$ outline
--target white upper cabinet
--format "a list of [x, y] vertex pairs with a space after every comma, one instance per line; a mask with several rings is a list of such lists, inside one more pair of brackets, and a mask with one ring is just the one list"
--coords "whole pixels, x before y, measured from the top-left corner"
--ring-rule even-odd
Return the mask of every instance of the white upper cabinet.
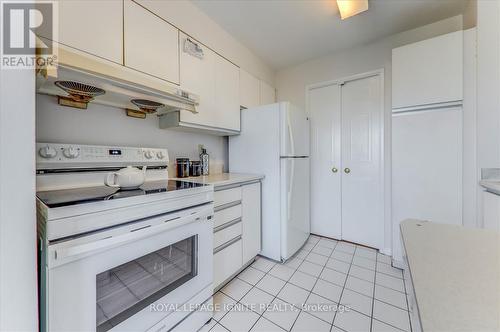
[[255, 107], [260, 105], [260, 83], [259, 79], [250, 74], [244, 70], [240, 68], [240, 105], [244, 107], [249, 108]]
[[[180, 82], [181, 88], [198, 95], [200, 99], [197, 107], [198, 113], [194, 114], [186, 111], [181, 111], [179, 120], [181, 123], [207, 127], [206, 129], [214, 131], [223, 131], [238, 132], [240, 128], [239, 78], [239, 68], [199, 42], [181, 33], [180, 38], [181, 55], [180, 56]], [[200, 56], [197, 56], [187, 49], [194, 50], [198, 50]]]
[[396, 48], [392, 52], [392, 109], [458, 101], [463, 99], [463, 35], [462, 30], [430, 39]]
[[239, 87], [239, 68], [230, 62], [219, 56], [215, 56], [215, 112], [217, 121], [216, 126], [226, 129], [240, 131], [240, 110]]
[[260, 81], [260, 105], [262, 105], [271, 104], [276, 102], [276, 98], [275, 89], [265, 82], [264, 81]]
[[124, 2], [124, 65], [145, 73], [179, 85], [179, 41], [178, 37], [179, 31], [174, 27], [162, 19], [130, 0]]
[[103, 58], [123, 65], [123, 2], [114, 0], [72, 0], [70, 1], [58, 1], [59, 21], [58, 42], [71, 47]]
[[[182, 33], [180, 35], [180, 45], [181, 49], [180, 60], [181, 73], [180, 82], [181, 88], [198, 95], [200, 104], [197, 107], [198, 113], [194, 114], [186, 111], [181, 111], [181, 121], [196, 124], [203, 124], [213, 126], [216, 124], [216, 120], [213, 116], [213, 110], [215, 106], [215, 58], [216, 54], [208, 48], [202, 45]], [[203, 52], [203, 57], [199, 58], [184, 51], [185, 42], [196, 46]]]

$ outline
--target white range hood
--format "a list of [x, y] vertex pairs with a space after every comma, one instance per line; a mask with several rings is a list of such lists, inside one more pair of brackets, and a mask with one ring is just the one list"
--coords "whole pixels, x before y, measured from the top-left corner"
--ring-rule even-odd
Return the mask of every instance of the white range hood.
[[63, 46], [58, 47], [58, 62], [57, 66], [39, 70], [37, 76], [37, 93], [63, 97], [67, 98], [69, 94], [55, 84], [56, 81], [74, 81], [105, 90], [104, 94], [96, 96], [90, 103], [100, 104], [139, 111], [138, 107], [130, 101], [134, 99], [142, 99], [163, 104], [165, 107], [159, 108], [157, 114], [159, 115], [174, 111], [186, 110], [197, 114], [196, 107], [199, 103], [198, 96], [182, 90], [173, 84], [136, 71], [127, 67], [84, 54], [75, 50], [71, 50]]

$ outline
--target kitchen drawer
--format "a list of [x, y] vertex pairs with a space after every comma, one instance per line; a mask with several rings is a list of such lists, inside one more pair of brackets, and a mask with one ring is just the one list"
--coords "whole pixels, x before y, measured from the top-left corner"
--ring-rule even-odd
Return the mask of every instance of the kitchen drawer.
[[242, 235], [242, 225], [241, 218], [232, 221], [224, 225], [220, 226], [221, 230], [214, 229], [215, 233], [214, 234], [214, 248], [216, 248]]
[[242, 266], [242, 245], [241, 236], [227, 246], [222, 248], [221, 250], [216, 249], [214, 252], [213, 262], [214, 260], [214, 279], [213, 283], [215, 289], [223, 282], [237, 272]]
[[233, 188], [219, 191], [215, 191], [214, 196], [214, 204], [215, 208], [216, 208], [223, 205], [237, 201], [241, 201], [242, 194], [242, 190], [241, 187], [235, 187], [237, 188]]
[[242, 217], [242, 206], [243, 205], [239, 204], [228, 208], [217, 211], [214, 216], [214, 228], [215, 228], [222, 225], [226, 223]]

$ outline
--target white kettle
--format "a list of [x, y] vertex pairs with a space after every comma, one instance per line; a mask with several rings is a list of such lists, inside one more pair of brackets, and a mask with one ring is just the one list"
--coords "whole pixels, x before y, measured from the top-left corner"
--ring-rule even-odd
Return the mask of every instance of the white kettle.
[[106, 185], [112, 187], [118, 187], [124, 190], [129, 190], [136, 189], [142, 185], [145, 181], [146, 173], [147, 166], [143, 166], [142, 170], [138, 168], [132, 166], [128, 166], [125, 168], [123, 168], [116, 172], [106, 174], [105, 183]]

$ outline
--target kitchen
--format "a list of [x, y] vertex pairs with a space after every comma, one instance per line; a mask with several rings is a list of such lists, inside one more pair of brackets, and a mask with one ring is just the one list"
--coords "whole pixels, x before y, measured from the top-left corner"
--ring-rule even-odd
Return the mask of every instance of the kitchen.
[[[339, 12], [343, 1], [104, 1], [57, 1], [52, 34], [40, 30], [38, 42], [54, 45], [58, 65], [39, 71], [1, 69], [0, 149], [2, 156], [0, 171], [0, 330], [89, 330], [268, 331], [455, 330], [454, 326], [469, 326], [470, 330], [498, 330], [498, 300], [491, 296], [498, 288], [498, 214], [499, 110], [498, 99], [500, 56], [500, 9], [497, 1], [369, 1], [352, 17], [341, 19]], [[112, 279], [126, 271], [147, 278], [166, 276], [136, 289], [130, 284], [113, 292]], [[70, 99], [70, 81], [85, 83], [83, 87], [95, 94], [89, 103], [84, 93]], [[442, 279], [441, 268], [457, 271], [475, 261], [471, 275]], [[184, 178], [187, 168], [202, 174], [204, 151], [209, 155], [208, 175]], [[464, 306], [432, 314], [432, 308], [462, 301]], [[172, 310], [148, 305], [194, 305], [190, 310]], [[481, 297], [491, 310], [469, 312]], [[443, 247], [439, 238], [418, 234], [423, 230], [446, 237], [449, 242]], [[484, 289], [471, 285], [472, 274], [481, 277]], [[467, 288], [468, 292], [446, 293], [449, 287]], [[313, 310], [318, 304], [329, 306], [324, 314]], [[108, 291], [116, 295], [106, 307]], [[110, 283], [108, 289], [98, 286], [103, 280]], [[195, 162], [191, 168], [184, 158]]]

